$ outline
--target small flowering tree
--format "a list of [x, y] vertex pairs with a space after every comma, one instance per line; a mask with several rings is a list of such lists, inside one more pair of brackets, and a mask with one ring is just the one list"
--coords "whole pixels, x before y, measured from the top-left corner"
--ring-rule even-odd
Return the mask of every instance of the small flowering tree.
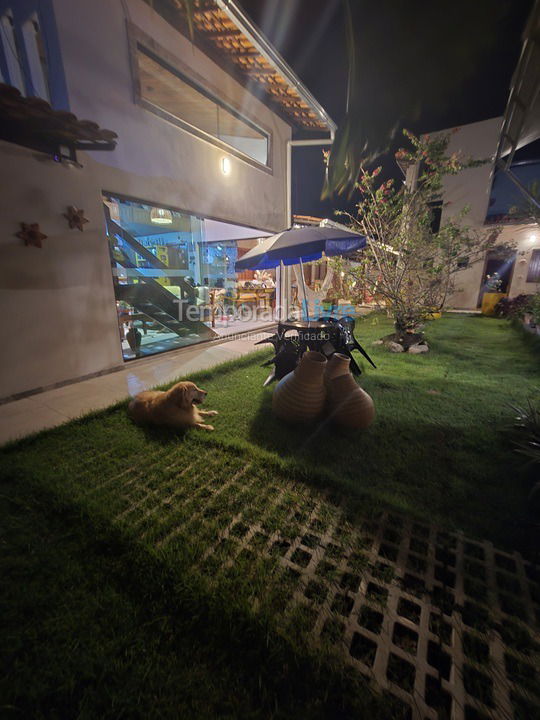
[[335, 258], [331, 262], [351, 296], [358, 297], [359, 292], [367, 293], [384, 304], [394, 318], [396, 334], [401, 336], [405, 331], [414, 332], [428, 315], [445, 307], [457, 271], [462, 267], [481, 258], [496, 241], [498, 232], [476, 232], [465, 226], [463, 221], [468, 209], [464, 209], [458, 216], [445, 222], [438, 229], [434, 229], [434, 205], [441, 199], [443, 178], [484, 162], [470, 159], [464, 161], [457, 154], [447, 155], [450, 134], [417, 138], [409, 131], [403, 131], [410, 144], [410, 149], [400, 149], [395, 158], [402, 168], [416, 167], [418, 172], [416, 181], [398, 184], [393, 180], [380, 181], [380, 167], [371, 172], [363, 169], [356, 185], [361, 195], [356, 214], [338, 213], [349, 217], [351, 228], [367, 237], [367, 247], [354, 258]]

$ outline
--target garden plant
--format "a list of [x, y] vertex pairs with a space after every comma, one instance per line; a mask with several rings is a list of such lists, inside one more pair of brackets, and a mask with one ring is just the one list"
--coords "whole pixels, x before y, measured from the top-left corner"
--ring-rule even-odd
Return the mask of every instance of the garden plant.
[[417, 181], [397, 184], [393, 179], [380, 181], [381, 167], [369, 171], [363, 168], [357, 184], [360, 197], [355, 215], [345, 214], [354, 230], [367, 237], [367, 247], [354, 258], [335, 258], [330, 261], [337, 273], [343, 288], [355, 299], [359, 299], [366, 293], [386, 307], [394, 320], [397, 339], [405, 332], [415, 332], [426, 318], [434, 312], [444, 309], [460, 269], [483, 258], [487, 250], [495, 244], [499, 233], [495, 230], [479, 231], [465, 225], [467, 207], [456, 216], [446, 219], [438, 228], [434, 226], [434, 204], [440, 199], [444, 177], [481, 164], [480, 160], [461, 158], [456, 154], [448, 154], [449, 134], [418, 137], [404, 130], [410, 149], [400, 149], [395, 156], [402, 167], [417, 166], [418, 174]]

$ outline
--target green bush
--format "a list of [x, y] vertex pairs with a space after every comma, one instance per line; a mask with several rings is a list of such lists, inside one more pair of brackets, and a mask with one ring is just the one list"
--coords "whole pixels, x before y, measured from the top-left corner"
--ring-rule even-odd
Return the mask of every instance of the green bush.
[[521, 319], [524, 313], [530, 312], [530, 307], [533, 296], [524, 294], [521, 294], [513, 298], [504, 297], [500, 299], [494, 309], [495, 315], [499, 317], [513, 318], [514, 317]]
[[533, 316], [535, 324], [540, 324], [540, 292], [533, 295], [529, 303], [528, 309]]

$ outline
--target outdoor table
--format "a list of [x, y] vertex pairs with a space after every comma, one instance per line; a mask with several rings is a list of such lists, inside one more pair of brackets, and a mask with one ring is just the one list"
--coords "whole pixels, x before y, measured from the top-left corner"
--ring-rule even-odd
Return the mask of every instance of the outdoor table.
[[321, 321], [308, 321], [296, 320], [290, 321], [278, 322], [278, 336], [285, 337], [285, 334], [290, 330], [296, 331], [298, 335], [298, 341], [301, 348], [321, 351], [324, 344], [330, 340], [332, 335], [332, 330], [336, 327], [333, 323]]
[[[329, 357], [336, 352], [346, 354], [350, 359], [350, 366], [353, 373], [359, 375], [361, 370], [352, 356], [352, 349], [358, 349], [374, 368], [374, 363], [366, 352], [357, 341], [353, 333], [355, 321], [350, 315], [343, 318], [322, 318], [317, 321], [307, 320], [295, 320], [279, 321], [277, 333], [269, 338], [261, 341], [256, 344], [271, 343], [274, 347], [275, 354], [272, 359], [264, 363], [264, 366], [275, 364], [275, 369], [263, 384], [267, 385], [275, 379], [279, 379], [295, 368], [300, 357], [307, 350], [315, 350]], [[287, 336], [288, 331], [296, 331], [297, 336]]]

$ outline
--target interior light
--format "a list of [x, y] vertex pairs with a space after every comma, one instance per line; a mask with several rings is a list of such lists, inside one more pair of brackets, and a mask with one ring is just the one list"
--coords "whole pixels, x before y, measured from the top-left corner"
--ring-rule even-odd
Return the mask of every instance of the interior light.
[[111, 219], [120, 224], [120, 210], [119, 205], [116, 201], [112, 200], [104, 200], [104, 204], [108, 206], [110, 214]]
[[231, 172], [231, 163], [229, 158], [224, 156], [221, 160], [221, 170], [224, 175], [229, 175]]
[[153, 208], [151, 211], [150, 218], [152, 223], [165, 225], [168, 224], [172, 224], [172, 214], [169, 210], [161, 208]]

